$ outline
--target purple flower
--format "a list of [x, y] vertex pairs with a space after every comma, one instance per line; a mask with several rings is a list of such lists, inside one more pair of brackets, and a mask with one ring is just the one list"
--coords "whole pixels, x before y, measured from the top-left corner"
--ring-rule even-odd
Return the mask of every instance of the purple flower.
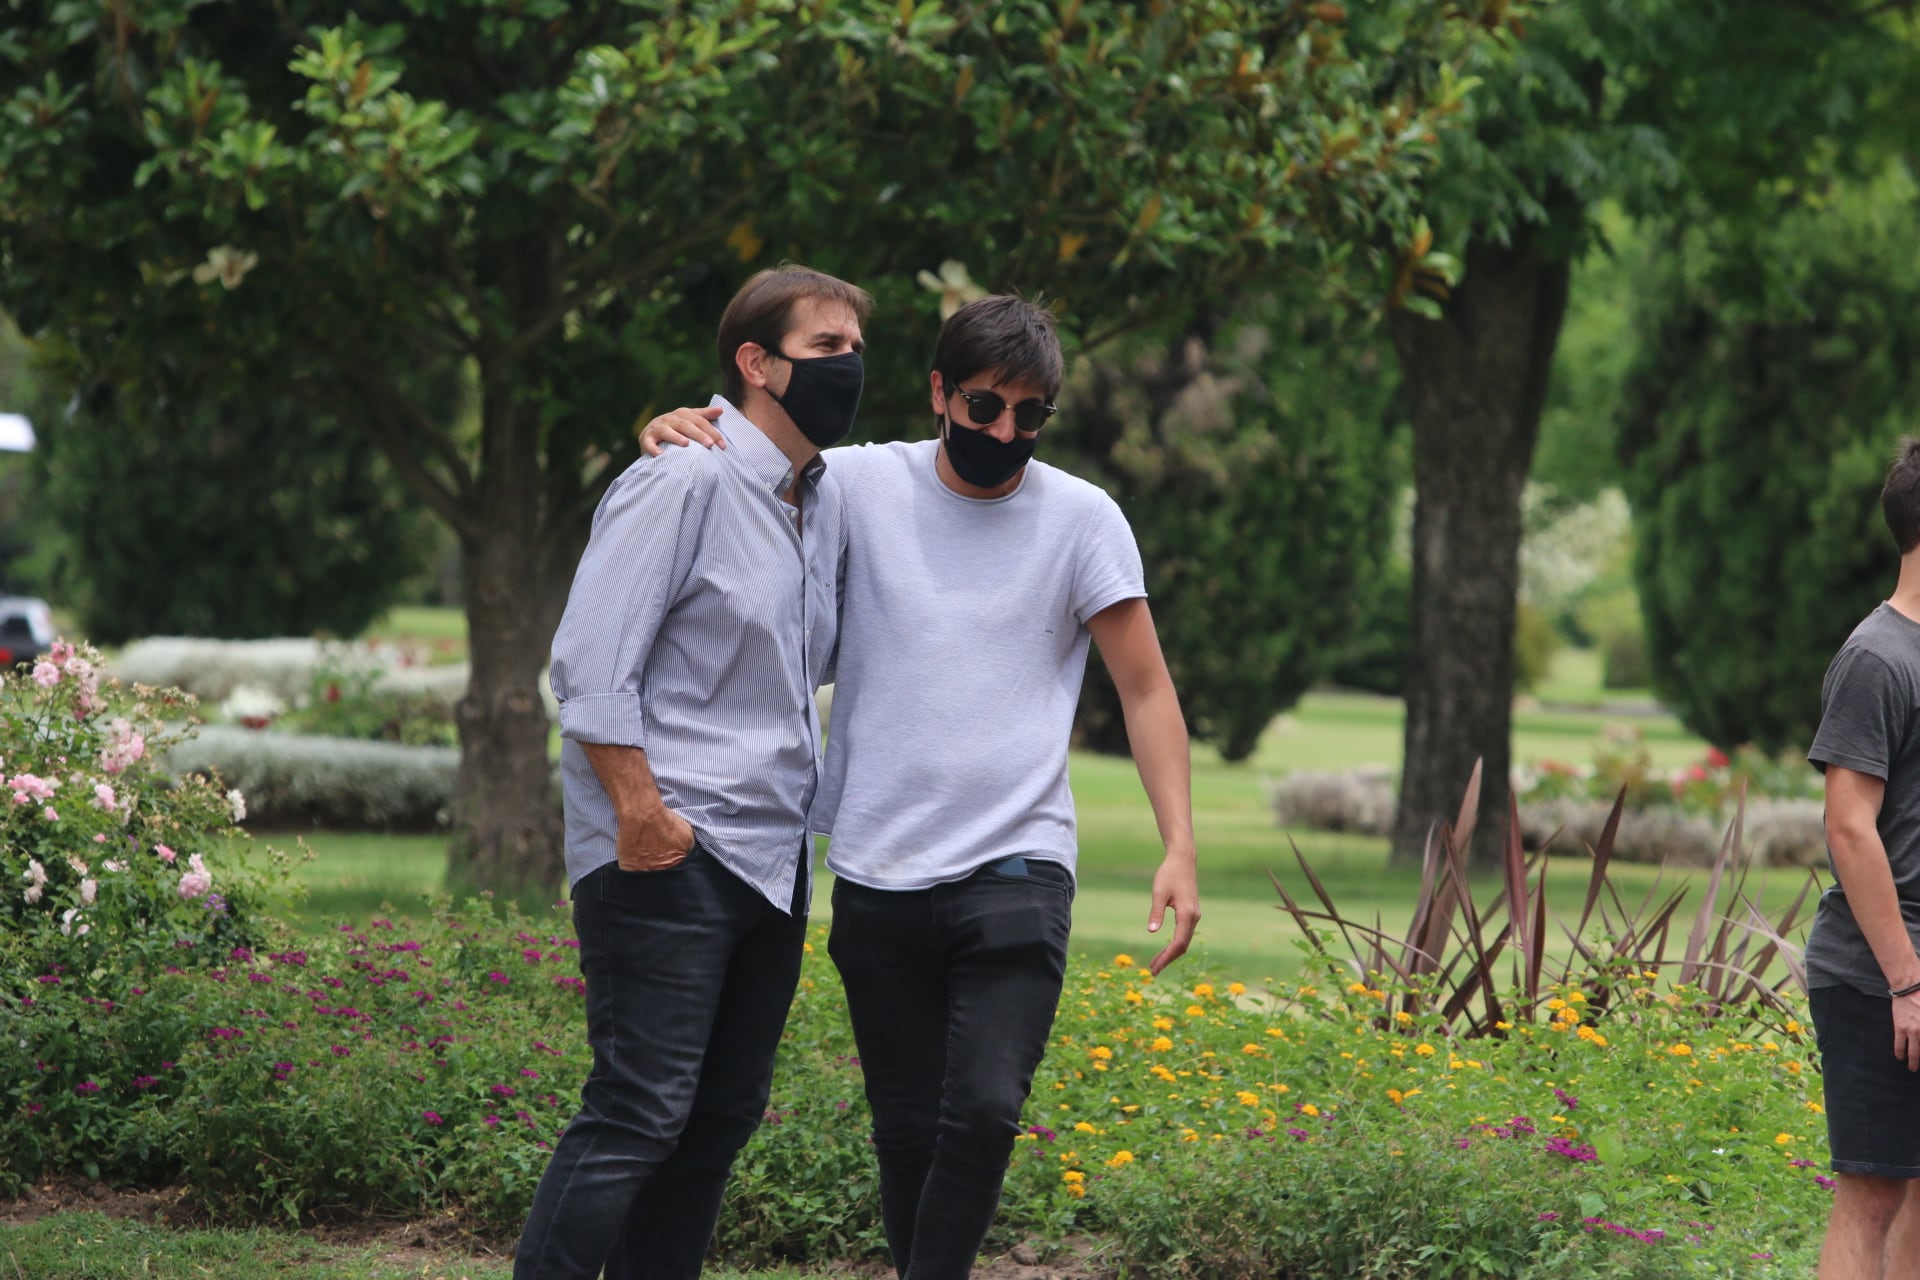
[[89, 1096], [100, 1092], [101, 1086], [96, 1082], [89, 1080], [76, 1085], [74, 1089], [75, 1094], [82, 1096]]
[[502, 1097], [511, 1097], [516, 1096], [517, 1091], [510, 1085], [503, 1083], [498, 1083], [491, 1087], [491, 1091], [494, 1095]]
[[499, 1126], [501, 1122], [499, 1116], [494, 1114], [489, 1114], [483, 1118], [483, 1124], [490, 1128], [495, 1128]]
[[1576, 1163], [1600, 1163], [1596, 1151], [1590, 1146], [1575, 1143], [1563, 1137], [1557, 1137], [1550, 1140], [1545, 1147], [1546, 1153], [1560, 1156]]
[[1297, 1141], [1306, 1141], [1310, 1136], [1310, 1132], [1299, 1128], [1291, 1127], [1286, 1130], [1286, 1133]]
[[439, 1126], [444, 1123], [443, 1118], [436, 1112], [429, 1110], [422, 1112], [422, 1118], [427, 1125], [434, 1126]]
[[1537, 1215], [1536, 1220], [1544, 1222], [1557, 1221], [1561, 1215], [1555, 1211], [1543, 1211]]
[[130, 1085], [137, 1090], [143, 1090], [157, 1083], [156, 1077], [148, 1075], [139, 1075], [132, 1078]]
[[1577, 1097], [1566, 1092], [1562, 1088], [1555, 1087], [1553, 1091], [1556, 1098], [1564, 1110], [1570, 1111], [1578, 1109], [1579, 1102]]
[[1821, 1175], [1815, 1175], [1814, 1182], [1825, 1189], [1832, 1190], [1837, 1185], [1834, 1179]]
[[510, 985], [510, 980], [504, 972], [496, 971], [492, 971], [487, 974], [488, 980], [499, 985], [504, 986]]

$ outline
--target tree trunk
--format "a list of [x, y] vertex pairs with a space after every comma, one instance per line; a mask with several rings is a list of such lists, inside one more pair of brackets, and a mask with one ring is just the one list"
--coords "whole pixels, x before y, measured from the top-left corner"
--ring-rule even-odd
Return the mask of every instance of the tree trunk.
[[454, 835], [449, 848], [448, 889], [456, 898], [484, 890], [532, 909], [553, 901], [561, 886], [564, 864], [561, 812], [549, 750], [551, 723], [538, 688], [570, 580], [571, 568], [555, 574], [530, 531], [515, 530], [509, 522], [462, 541], [462, 564], [471, 663], [470, 686], [456, 709], [462, 749]]
[[1511, 246], [1476, 240], [1466, 249], [1464, 278], [1437, 322], [1399, 311], [1390, 323], [1414, 431], [1416, 502], [1413, 535], [1413, 633], [1407, 680], [1404, 761], [1393, 842], [1394, 861], [1418, 860], [1432, 825], [1453, 818], [1477, 757], [1486, 763], [1472, 861], [1482, 866], [1497, 862], [1508, 803], [1522, 494], [1534, 451], [1545, 389], [1568, 297], [1571, 263], [1519, 235]]

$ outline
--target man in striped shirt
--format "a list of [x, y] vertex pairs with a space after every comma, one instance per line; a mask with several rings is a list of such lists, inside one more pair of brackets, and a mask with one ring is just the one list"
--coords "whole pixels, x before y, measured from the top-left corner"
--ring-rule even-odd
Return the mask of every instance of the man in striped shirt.
[[726, 393], [711, 404], [735, 446], [725, 453], [691, 449], [634, 463], [604, 495], [553, 646], [552, 683], [560, 702], [567, 866], [580, 947], [592, 1065], [578, 1112], [558, 1142], [516, 1251], [515, 1280], [697, 1276], [713, 1233], [731, 1163], [764, 1114], [777, 1045], [799, 975], [810, 883], [807, 815], [817, 790], [820, 734], [813, 698], [837, 638], [837, 563], [844, 537], [841, 494], [818, 454], [850, 429], [863, 385], [861, 325], [871, 300], [854, 285], [792, 265], [755, 275], [734, 298], [721, 321], [717, 350]]

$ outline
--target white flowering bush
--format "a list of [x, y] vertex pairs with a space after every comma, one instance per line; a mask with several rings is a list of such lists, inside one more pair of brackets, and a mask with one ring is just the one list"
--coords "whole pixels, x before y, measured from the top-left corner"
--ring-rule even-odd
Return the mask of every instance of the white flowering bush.
[[61, 642], [28, 672], [0, 673], [0, 961], [0, 999], [19, 997], [10, 987], [21, 966], [58, 965], [81, 978], [105, 967], [122, 968], [139, 955], [165, 950], [183, 964], [252, 940], [254, 908], [265, 886], [259, 874], [241, 871], [229, 853], [245, 797], [212, 778], [175, 780], [156, 758], [191, 733], [191, 698], [174, 690], [122, 686], [102, 675], [97, 652]]

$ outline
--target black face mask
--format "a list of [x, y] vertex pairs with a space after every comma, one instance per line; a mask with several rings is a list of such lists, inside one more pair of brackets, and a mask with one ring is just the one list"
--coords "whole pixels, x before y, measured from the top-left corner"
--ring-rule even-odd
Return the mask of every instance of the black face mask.
[[1017, 435], [1009, 442], [1001, 443], [986, 431], [963, 426], [945, 415], [941, 415], [942, 438], [947, 456], [957, 476], [964, 482], [976, 488], [993, 489], [1005, 483], [1031, 460], [1037, 444], [1037, 437], [1024, 439]]
[[805, 437], [818, 448], [828, 448], [843, 439], [853, 426], [864, 384], [864, 364], [859, 352], [795, 360], [778, 352], [769, 352], [791, 363], [791, 376], [785, 393], [771, 397], [781, 406]]

